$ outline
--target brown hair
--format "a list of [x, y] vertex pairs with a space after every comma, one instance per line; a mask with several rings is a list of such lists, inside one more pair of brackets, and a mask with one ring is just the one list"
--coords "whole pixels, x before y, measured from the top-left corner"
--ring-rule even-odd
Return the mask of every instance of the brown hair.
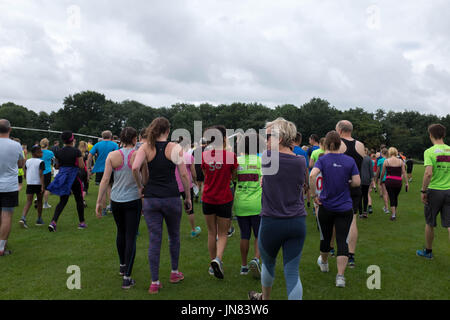
[[155, 148], [155, 143], [157, 138], [163, 134], [170, 130], [170, 123], [167, 118], [163, 117], [158, 117], [153, 120], [149, 126], [146, 131], [146, 135], [148, 140], [149, 145], [153, 148]]
[[125, 127], [121, 132], [120, 136], [120, 140], [122, 144], [129, 145], [133, 145], [133, 139], [137, 137], [137, 130], [131, 127]]
[[328, 132], [325, 138], [325, 143], [324, 143], [326, 150], [331, 151], [335, 151], [339, 150], [341, 143], [341, 139], [339, 134], [334, 130], [329, 132]]
[[444, 139], [446, 135], [446, 127], [440, 124], [433, 124], [428, 127], [428, 132], [433, 138], [437, 140]]

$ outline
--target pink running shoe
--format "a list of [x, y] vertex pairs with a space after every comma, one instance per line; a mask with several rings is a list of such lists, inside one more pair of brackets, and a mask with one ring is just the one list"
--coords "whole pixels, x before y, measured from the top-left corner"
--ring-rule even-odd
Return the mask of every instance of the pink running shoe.
[[184, 279], [184, 275], [180, 272], [176, 273], [171, 272], [170, 281], [172, 283], [177, 283], [183, 280]]
[[150, 286], [149, 291], [150, 294], [157, 294], [162, 287], [162, 284], [161, 283], [157, 284], [153, 284], [153, 282]]

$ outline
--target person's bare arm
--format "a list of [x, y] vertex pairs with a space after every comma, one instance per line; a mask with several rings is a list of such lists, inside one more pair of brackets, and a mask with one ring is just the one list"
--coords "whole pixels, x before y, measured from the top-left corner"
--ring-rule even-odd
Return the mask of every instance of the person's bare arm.
[[358, 154], [362, 156], [364, 158], [366, 156], [365, 151], [365, 147], [363, 143], [359, 141], [356, 141], [355, 147], [357, 152], [358, 152]]
[[197, 183], [197, 177], [195, 168], [195, 164], [193, 163], [191, 163], [190, 166], [192, 178], [194, 183]]
[[[145, 151], [147, 147], [146, 145], [142, 145], [138, 150], [136, 154], [135, 158], [133, 162], [132, 167], [133, 176], [138, 187], [140, 194], [141, 198], [143, 195], [143, 190], [144, 186], [143, 182], [147, 182], [141, 180], [146, 180], [141, 178], [141, 170], [142, 166], [146, 166], [146, 161], [147, 156]], [[148, 180], [149, 176], [148, 170], [146, 179]]]
[[23, 168], [25, 165], [25, 159], [22, 159], [18, 160], [17, 164], [18, 166], [18, 168]]
[[42, 194], [43, 194], [45, 190], [44, 177], [43, 171], [41, 168], [39, 171], [40, 176], [41, 190]]
[[426, 166], [425, 169], [422, 186], [422, 190], [421, 197], [422, 201], [424, 204], [428, 204], [427, 193], [423, 193], [428, 189], [429, 184], [431, 181], [433, 174], [433, 167], [431, 166]]
[[100, 183], [97, 200], [96, 207], [96, 214], [97, 218], [101, 218], [102, 216], [102, 206], [104, 197], [106, 192], [108, 188], [109, 183], [112, 171], [112, 159], [111, 161], [112, 154], [110, 153], [107, 158], [105, 162], [105, 168], [104, 173], [102, 179]]
[[387, 161], [386, 159], [383, 164], [383, 166], [381, 172], [380, 179], [382, 183], [386, 170], [386, 167]]
[[357, 175], [353, 175], [351, 181], [351, 187], [359, 187], [361, 184], [361, 179], [359, 174]]
[[84, 161], [83, 157], [79, 157], [78, 159], [77, 157], [78, 166], [80, 169], [84, 169], [85, 167]]

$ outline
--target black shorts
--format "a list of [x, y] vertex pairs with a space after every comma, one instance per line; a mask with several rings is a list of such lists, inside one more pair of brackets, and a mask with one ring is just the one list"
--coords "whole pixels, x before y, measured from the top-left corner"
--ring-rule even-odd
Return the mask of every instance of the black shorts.
[[359, 206], [362, 199], [362, 191], [361, 187], [350, 187], [350, 192], [353, 204], [353, 213], [356, 214], [357, 214], [359, 210]]
[[23, 182], [23, 176], [18, 176], [18, 180], [19, 184], [22, 184]]
[[426, 222], [426, 224], [433, 227], [437, 227], [437, 215], [441, 212], [441, 221], [442, 227], [446, 228], [450, 228], [450, 190], [437, 190], [429, 189], [427, 192], [428, 205], [424, 205], [424, 211]]
[[413, 165], [407, 166], [407, 169], [406, 170], [407, 174], [412, 174], [413, 169]]
[[40, 195], [41, 193], [41, 185], [27, 185], [26, 190], [26, 194], [28, 195], [37, 194], [35, 195]]
[[18, 207], [19, 203], [19, 192], [17, 191], [13, 192], [8, 192], [0, 193], [0, 208], [9, 208]]
[[47, 188], [51, 182], [52, 176], [51, 172], [50, 172], [44, 175], [44, 189], [48, 189]]
[[203, 202], [203, 211], [204, 215], [212, 215], [214, 214], [222, 218], [227, 218], [231, 219], [232, 215], [232, 207], [233, 201], [231, 201], [231, 202], [223, 204], [210, 204]]
[[[96, 184], [97, 182], [99, 185], [103, 177], [104, 172], [96, 172], [95, 180]], [[112, 185], [114, 182], [114, 172], [112, 172], [111, 175], [109, 184]]]
[[201, 167], [201, 164], [195, 164], [196, 175], [197, 177], [197, 181], [202, 182], [204, 182], [204, 175], [203, 171]]
[[[192, 204], [192, 208], [189, 212], [185, 212], [189, 215], [194, 214], [193, 196], [194, 192], [193, 193], [193, 188], [191, 188], [190, 191], [190, 199]], [[183, 200], [185, 200], [186, 196], [185, 192], [183, 191], [184, 192], [180, 192], [181, 197], [182, 195]]]

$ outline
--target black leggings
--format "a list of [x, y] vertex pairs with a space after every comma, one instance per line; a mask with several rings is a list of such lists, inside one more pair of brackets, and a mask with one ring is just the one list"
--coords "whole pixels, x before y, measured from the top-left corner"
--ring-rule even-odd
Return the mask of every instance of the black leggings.
[[330, 252], [330, 243], [332, 236], [333, 232], [333, 228], [335, 225], [336, 232], [337, 252], [337, 256], [348, 256], [348, 245], [347, 240], [353, 218], [353, 211], [351, 210], [344, 212], [334, 212], [326, 210], [322, 205], [319, 207], [318, 218], [317, 216], [320, 233], [320, 251], [324, 253]]
[[[77, 211], [80, 223], [85, 221], [84, 220], [84, 208], [82, 192], [82, 184], [81, 180], [77, 177], [74, 182], [71, 189], [76, 201]], [[57, 204], [54, 215], [52, 220], [56, 223], [58, 219], [68, 202], [70, 195], [62, 195], [64, 196], [60, 196], [60, 202]]]
[[401, 190], [401, 186], [392, 186], [388, 184], [386, 184], [386, 190], [387, 190], [390, 202], [390, 206], [393, 207], [397, 207], [398, 205], [398, 197]]
[[370, 185], [361, 185], [362, 195], [362, 201], [360, 202], [359, 209], [359, 214], [367, 213], [368, 205], [369, 186]]
[[129, 202], [122, 203], [111, 201], [111, 208], [117, 228], [117, 232], [116, 243], [119, 256], [120, 264], [127, 266], [125, 274], [126, 277], [130, 277], [131, 275], [135, 257], [136, 247], [136, 239], [139, 226], [142, 208], [142, 201], [140, 199]]

